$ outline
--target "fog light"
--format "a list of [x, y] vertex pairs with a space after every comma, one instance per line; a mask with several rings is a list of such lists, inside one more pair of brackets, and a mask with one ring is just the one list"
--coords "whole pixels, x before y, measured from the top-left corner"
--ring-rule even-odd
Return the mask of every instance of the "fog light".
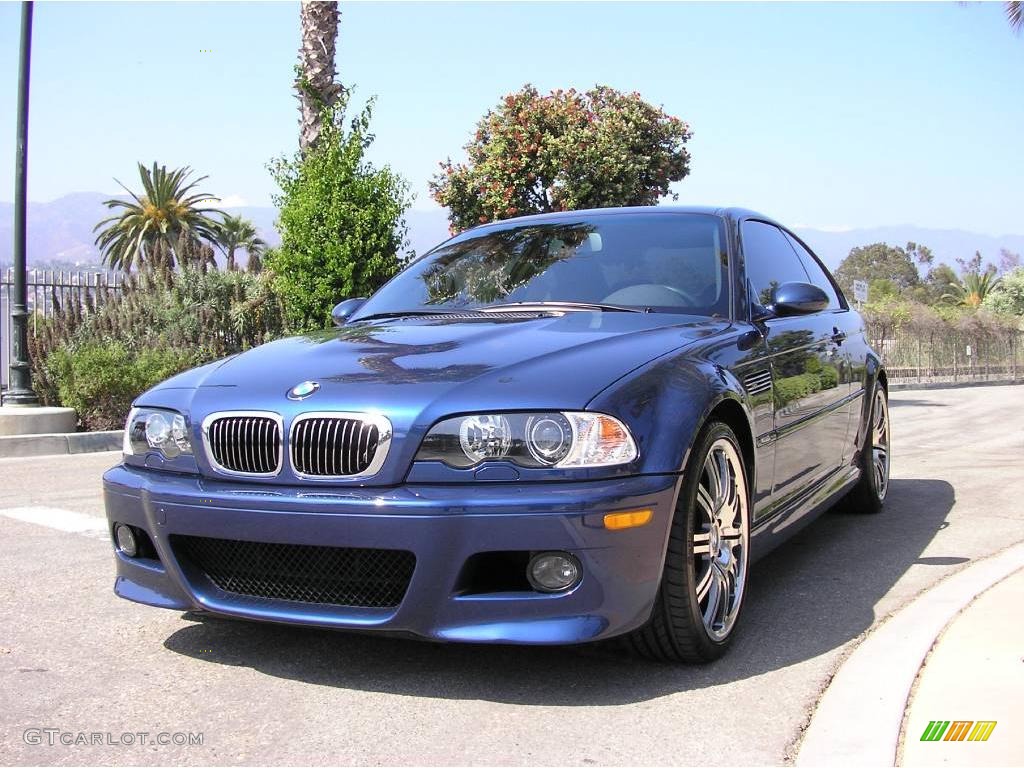
[[130, 526], [118, 523], [114, 527], [115, 538], [119, 551], [128, 557], [136, 557], [138, 553], [138, 545], [136, 537]]
[[527, 568], [527, 577], [531, 584], [536, 590], [544, 592], [558, 592], [568, 590], [579, 583], [581, 576], [581, 571], [577, 560], [567, 553], [555, 552], [543, 552], [532, 557]]

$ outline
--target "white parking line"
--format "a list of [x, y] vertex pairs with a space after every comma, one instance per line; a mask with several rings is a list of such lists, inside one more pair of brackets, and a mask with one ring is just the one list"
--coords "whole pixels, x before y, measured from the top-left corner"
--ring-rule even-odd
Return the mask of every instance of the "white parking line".
[[42, 507], [16, 507], [14, 508], [0, 509], [0, 516], [19, 521], [43, 526], [60, 531], [79, 534], [93, 538], [106, 539], [108, 535], [107, 523], [105, 519], [68, 510], [58, 508]]

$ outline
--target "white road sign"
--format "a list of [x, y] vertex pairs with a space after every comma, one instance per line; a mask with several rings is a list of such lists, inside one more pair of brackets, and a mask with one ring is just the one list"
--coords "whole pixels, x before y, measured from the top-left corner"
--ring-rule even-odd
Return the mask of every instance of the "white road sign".
[[868, 298], [868, 282], [860, 280], [855, 280], [853, 284], [854, 290], [854, 297], [857, 302], [867, 302]]

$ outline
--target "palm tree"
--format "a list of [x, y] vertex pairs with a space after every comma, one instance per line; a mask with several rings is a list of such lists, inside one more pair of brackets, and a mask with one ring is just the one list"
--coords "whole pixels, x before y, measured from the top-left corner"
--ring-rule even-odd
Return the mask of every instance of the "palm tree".
[[949, 283], [951, 291], [942, 296], [942, 300], [955, 305], [977, 309], [982, 303], [986, 296], [996, 288], [1000, 281], [995, 272], [991, 270], [983, 272], [969, 272], [964, 274], [962, 283]]
[[1007, 18], [1012, 30], [1016, 33], [1020, 33], [1024, 27], [1024, 3], [1019, 0], [1012, 0], [1004, 3], [1004, 7]]
[[222, 222], [219, 226], [219, 233], [216, 242], [226, 257], [226, 269], [232, 271], [236, 269], [235, 254], [236, 249], [241, 248], [245, 249], [249, 256], [250, 271], [260, 271], [253, 267], [254, 258], [257, 265], [261, 265], [261, 255], [266, 247], [266, 242], [259, 238], [256, 228], [252, 222], [240, 216], [225, 215]]
[[130, 194], [131, 200], [110, 199], [103, 203], [111, 210], [121, 209], [120, 213], [98, 222], [93, 232], [100, 230], [95, 242], [100, 247], [104, 260], [110, 267], [130, 270], [135, 263], [163, 261], [170, 267], [187, 257], [179, 244], [190, 241], [216, 241], [218, 223], [211, 215], [224, 215], [218, 209], [201, 205], [218, 200], [207, 193], [192, 191], [206, 176], [190, 181], [191, 169], [186, 167], [170, 171], [154, 162], [151, 170], [138, 163], [143, 192], [140, 196], [118, 182]]
[[300, 11], [301, 27], [301, 42], [296, 82], [300, 103], [300, 149], [303, 154], [316, 145], [320, 134], [323, 109], [334, 105], [344, 88], [336, 80], [335, 57], [338, 28], [340, 16], [337, 2], [322, 2], [318, 0], [302, 0]]

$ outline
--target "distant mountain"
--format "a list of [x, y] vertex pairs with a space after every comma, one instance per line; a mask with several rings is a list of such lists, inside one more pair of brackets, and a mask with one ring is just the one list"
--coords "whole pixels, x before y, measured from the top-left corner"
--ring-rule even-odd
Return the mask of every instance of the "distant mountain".
[[[98, 254], [92, 244], [94, 237], [91, 232], [93, 226], [106, 215], [107, 209], [100, 203], [110, 197], [99, 193], [74, 193], [47, 203], [30, 203], [28, 214], [28, 258], [30, 263], [57, 260], [74, 264], [89, 264], [98, 261]], [[10, 262], [13, 255], [13, 221], [14, 205], [3, 201], [0, 205], [0, 262]]]
[[[94, 244], [95, 236], [93, 229], [97, 223], [113, 213], [102, 203], [113, 196], [106, 193], [82, 192], [68, 195], [46, 203], [30, 202], [28, 207], [27, 226], [27, 256], [29, 264], [43, 264], [55, 262], [84, 266], [97, 264], [100, 260], [100, 253]], [[233, 215], [241, 215], [253, 221], [263, 239], [272, 244], [277, 244], [280, 240], [274, 227], [276, 212], [272, 207], [241, 207], [229, 209]], [[0, 264], [13, 261], [13, 203], [0, 202]]]
[[937, 262], [947, 264], [956, 268], [956, 258], [970, 259], [976, 251], [980, 251], [985, 260], [998, 265], [1001, 248], [1024, 255], [1024, 235], [1005, 235], [997, 237], [955, 229], [932, 229], [906, 225], [880, 227], [839, 231], [826, 231], [809, 228], [795, 228], [794, 230], [830, 268], [835, 269], [854, 247], [880, 242], [904, 248], [909, 241], [931, 248]]
[[[811, 228], [795, 228], [797, 232], [830, 268], [836, 268], [852, 247], [880, 242], [903, 247], [909, 240], [932, 248], [937, 260], [955, 266], [956, 258], [969, 258], [977, 249], [989, 261], [998, 262], [1000, 249], [1005, 248], [1012, 252], [1024, 254], [1024, 235], [1006, 235], [998, 237], [954, 229], [932, 229], [906, 225], [898, 225], [838, 231], [829, 231]], [[30, 203], [28, 215], [28, 257], [30, 265], [57, 261], [81, 265], [91, 265], [100, 262], [99, 254], [94, 245], [93, 226], [109, 214], [102, 202], [111, 196], [103, 193], [85, 192], [70, 194], [48, 203]], [[411, 210], [407, 215], [410, 246], [415, 253], [422, 254], [449, 237], [446, 212], [441, 209], [429, 210]], [[274, 227], [276, 212], [272, 207], [247, 206], [229, 209], [232, 214], [241, 215], [253, 221], [264, 240], [273, 245], [279, 244], [280, 239]], [[0, 264], [11, 262], [13, 245], [13, 203], [0, 203]]]

